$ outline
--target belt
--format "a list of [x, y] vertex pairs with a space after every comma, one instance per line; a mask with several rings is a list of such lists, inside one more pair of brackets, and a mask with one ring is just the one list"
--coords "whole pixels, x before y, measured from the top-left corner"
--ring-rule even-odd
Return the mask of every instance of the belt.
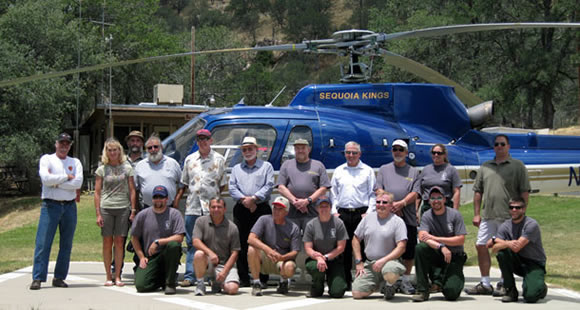
[[45, 198], [44, 200], [43, 198], [44, 201], [56, 203], [65, 204], [71, 203], [76, 201], [74, 199], [72, 200], [57, 200]]
[[338, 208], [338, 212], [358, 213], [364, 213], [367, 211], [368, 207], [366, 206], [361, 206], [363, 207], [353, 208]]

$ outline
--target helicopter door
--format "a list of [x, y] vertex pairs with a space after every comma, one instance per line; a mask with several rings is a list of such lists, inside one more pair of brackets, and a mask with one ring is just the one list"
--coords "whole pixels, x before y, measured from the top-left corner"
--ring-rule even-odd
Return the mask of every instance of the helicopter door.
[[295, 158], [293, 142], [298, 139], [306, 139], [309, 143], [311, 147], [311, 152], [310, 157], [314, 159], [321, 160], [321, 152], [322, 154], [321, 146], [319, 129], [317, 121], [299, 120], [297, 121], [290, 121], [286, 131], [287, 133], [283, 139], [281, 147], [283, 152], [280, 156], [280, 162], [278, 168], [282, 165], [284, 161]]

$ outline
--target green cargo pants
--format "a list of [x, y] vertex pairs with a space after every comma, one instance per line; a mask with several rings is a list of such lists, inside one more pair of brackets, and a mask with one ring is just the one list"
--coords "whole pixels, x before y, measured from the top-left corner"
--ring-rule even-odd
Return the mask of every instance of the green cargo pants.
[[450, 264], [445, 263], [443, 254], [439, 251], [431, 248], [425, 243], [420, 243], [416, 245], [415, 258], [415, 263], [417, 283], [417, 292], [428, 292], [430, 288], [429, 278], [433, 284], [437, 284], [442, 288], [444, 297], [448, 300], [457, 300], [459, 297], [464, 286], [465, 280], [463, 272], [463, 266], [467, 258], [466, 253], [453, 253]]
[[504, 279], [504, 288], [516, 288], [514, 276], [514, 273], [523, 277], [523, 297], [526, 303], [534, 303], [544, 297], [545, 283], [545, 266], [531, 260], [522, 257], [510, 249], [505, 249], [498, 252], [497, 257], [498, 263]]
[[324, 272], [320, 272], [317, 267], [317, 261], [310, 258], [307, 259], [305, 265], [307, 272], [312, 276], [311, 297], [318, 297], [323, 295], [324, 289], [324, 282], [326, 278], [329, 289], [329, 295], [333, 298], [342, 298], [347, 288], [344, 271], [344, 265], [342, 256], [331, 261], [327, 261], [327, 270]]
[[145, 269], [138, 267], [135, 272], [135, 286], [138, 292], [149, 292], [154, 291], [161, 287], [167, 287], [165, 286], [175, 287], [176, 279], [176, 274], [182, 253], [181, 246], [179, 243], [172, 241], [165, 245], [164, 249], [160, 252], [149, 258], [147, 266]]

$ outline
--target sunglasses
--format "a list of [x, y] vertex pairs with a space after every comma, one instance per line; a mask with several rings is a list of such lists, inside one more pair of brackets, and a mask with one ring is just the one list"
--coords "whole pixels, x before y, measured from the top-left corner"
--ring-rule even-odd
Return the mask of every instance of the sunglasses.
[[445, 154], [444, 152], [440, 151], [432, 151], [431, 154], [434, 155], [438, 155], [440, 156]]
[[151, 198], [155, 199], [165, 199], [166, 197], [158, 195], [156, 195]]
[[360, 153], [357, 151], [345, 151], [345, 154], [348, 155], [357, 155]]
[[505, 147], [506, 145], [506, 143], [504, 142], [497, 142], [493, 144], [495, 145], [493, 146], [497, 147], [500, 146]]
[[403, 152], [406, 150], [403, 148], [392, 148], [392, 151], [395, 152]]
[[443, 197], [441, 196], [437, 197], [430, 197], [430, 200], [433, 201], [439, 201], [443, 200]]
[[509, 206], [510, 209], [514, 209], [519, 210], [523, 208], [523, 206]]
[[160, 148], [160, 145], [150, 145], [152, 146], [147, 146], [147, 150], [158, 149]]
[[210, 139], [210, 137], [204, 136], [199, 136], [201, 137], [197, 137], [197, 141], [205, 141]]
[[388, 201], [377, 200], [376, 203], [377, 205], [382, 204], [389, 204], [392, 202]]

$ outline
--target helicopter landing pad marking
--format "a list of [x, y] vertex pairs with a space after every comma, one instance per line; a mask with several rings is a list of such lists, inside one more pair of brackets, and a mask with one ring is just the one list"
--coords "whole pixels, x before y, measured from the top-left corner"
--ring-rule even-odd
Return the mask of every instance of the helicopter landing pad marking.
[[312, 306], [316, 304], [325, 303], [331, 300], [311, 299], [305, 299], [303, 300], [297, 300], [285, 302], [270, 304], [262, 306], [246, 309], [249, 310], [268, 310], [272, 309], [281, 310]]
[[195, 301], [190, 299], [178, 297], [172, 297], [170, 298], [154, 298], [158, 301], [171, 303], [190, 308], [204, 310], [236, 310], [233, 308], [226, 307], [213, 304]]

